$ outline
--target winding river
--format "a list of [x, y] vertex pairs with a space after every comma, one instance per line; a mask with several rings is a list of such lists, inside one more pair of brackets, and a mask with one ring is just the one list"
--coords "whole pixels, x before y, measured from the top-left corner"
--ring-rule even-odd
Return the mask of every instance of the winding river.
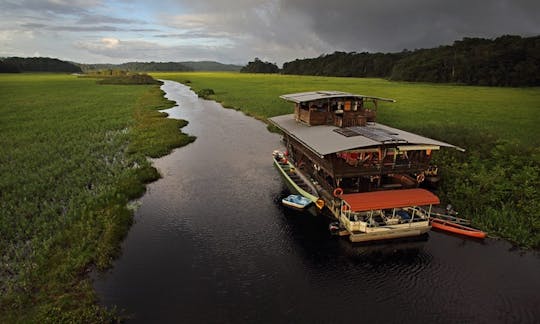
[[517, 250], [504, 241], [489, 239], [482, 242], [431, 232], [427, 241], [359, 246], [329, 235], [326, 219], [288, 210], [281, 206], [280, 201], [287, 189], [272, 164], [271, 152], [281, 147], [280, 136], [267, 132], [265, 124], [234, 110], [224, 109], [217, 103], [199, 99], [187, 86], [167, 80], [162, 87], [168, 98], [177, 102], [177, 106], [166, 111], [173, 118], [187, 119], [190, 123], [183, 131], [198, 137], [195, 142], [153, 162], [164, 178], [149, 185], [135, 216], [135, 222], [122, 246], [123, 252], [110, 271], [95, 277], [94, 284], [102, 303], [123, 309], [133, 323], [190, 323], [325, 322], [366, 323], [370, 322], [451, 323], [540, 323], [540, 256], [536, 253]]

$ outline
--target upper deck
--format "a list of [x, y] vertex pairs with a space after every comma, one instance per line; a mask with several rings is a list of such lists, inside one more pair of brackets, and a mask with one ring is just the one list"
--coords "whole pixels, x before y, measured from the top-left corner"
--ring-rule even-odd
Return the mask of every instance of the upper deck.
[[310, 92], [306, 92], [283, 95], [279, 97], [295, 103], [295, 119], [306, 124], [311, 126], [320, 125], [331, 125], [339, 127], [365, 126], [367, 122], [374, 122], [376, 119], [376, 114], [379, 101], [396, 102], [392, 99], [376, 97], [337, 91], [314, 91]]

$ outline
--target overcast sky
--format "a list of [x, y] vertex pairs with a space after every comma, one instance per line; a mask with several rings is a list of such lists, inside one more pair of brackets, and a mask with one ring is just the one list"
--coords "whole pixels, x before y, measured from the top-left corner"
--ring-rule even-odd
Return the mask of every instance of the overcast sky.
[[0, 56], [39, 56], [52, 57], [84, 63], [119, 63], [131, 61], [164, 61], [213, 60], [225, 63], [244, 64], [256, 57], [279, 64], [299, 58], [314, 57], [335, 51], [378, 52], [393, 52], [405, 49], [426, 48], [449, 44], [464, 37], [479, 37], [492, 38], [505, 34], [528, 36], [540, 35], [540, 0], [339, 0], [126, 0], [0, 0]]

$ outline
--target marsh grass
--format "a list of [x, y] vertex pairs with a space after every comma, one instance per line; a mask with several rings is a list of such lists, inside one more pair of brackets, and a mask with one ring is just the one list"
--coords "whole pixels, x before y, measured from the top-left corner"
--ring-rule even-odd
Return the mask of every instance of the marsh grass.
[[540, 248], [540, 198], [537, 193], [540, 186], [540, 138], [538, 130], [540, 123], [540, 88], [502, 88], [419, 83], [393, 82], [381, 79], [302, 76], [267, 74], [187, 72], [182, 73], [154, 73], [159, 78], [179, 81], [190, 80], [189, 86], [196, 91], [210, 87], [216, 92], [208, 98], [221, 102], [224, 106], [240, 110], [249, 115], [262, 120], [272, 116], [293, 113], [292, 104], [280, 99], [279, 95], [298, 92], [320, 90], [337, 90], [396, 99], [396, 103], [381, 103], [378, 115], [379, 122], [457, 145], [466, 149], [465, 153], [444, 149], [434, 157], [442, 171], [443, 181], [439, 194], [445, 202], [455, 205], [463, 216], [472, 219], [474, 224], [489, 232], [490, 236], [501, 236], [523, 246]]
[[132, 212], [126, 207], [129, 201], [140, 196], [145, 190], [144, 184], [159, 178], [159, 174], [149, 163], [146, 156], [156, 157], [168, 153], [172, 148], [188, 143], [194, 139], [178, 131], [186, 122], [163, 118], [164, 114], [157, 111], [172, 106], [157, 85], [123, 86], [110, 85], [106, 86], [97, 85], [95, 80], [59, 74], [0, 75], [0, 131], [0, 235], [0, 322], [100, 322], [114, 320], [117, 313], [96, 305], [96, 298], [87, 275], [92, 268], [106, 269], [118, 254], [120, 244], [132, 222]]

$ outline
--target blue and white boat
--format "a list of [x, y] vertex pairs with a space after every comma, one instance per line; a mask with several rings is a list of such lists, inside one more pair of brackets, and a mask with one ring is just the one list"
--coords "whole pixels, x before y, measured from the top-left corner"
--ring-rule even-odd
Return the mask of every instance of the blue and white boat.
[[286, 206], [291, 207], [298, 209], [303, 209], [312, 203], [312, 201], [304, 196], [293, 194], [290, 195], [282, 199], [282, 203]]

